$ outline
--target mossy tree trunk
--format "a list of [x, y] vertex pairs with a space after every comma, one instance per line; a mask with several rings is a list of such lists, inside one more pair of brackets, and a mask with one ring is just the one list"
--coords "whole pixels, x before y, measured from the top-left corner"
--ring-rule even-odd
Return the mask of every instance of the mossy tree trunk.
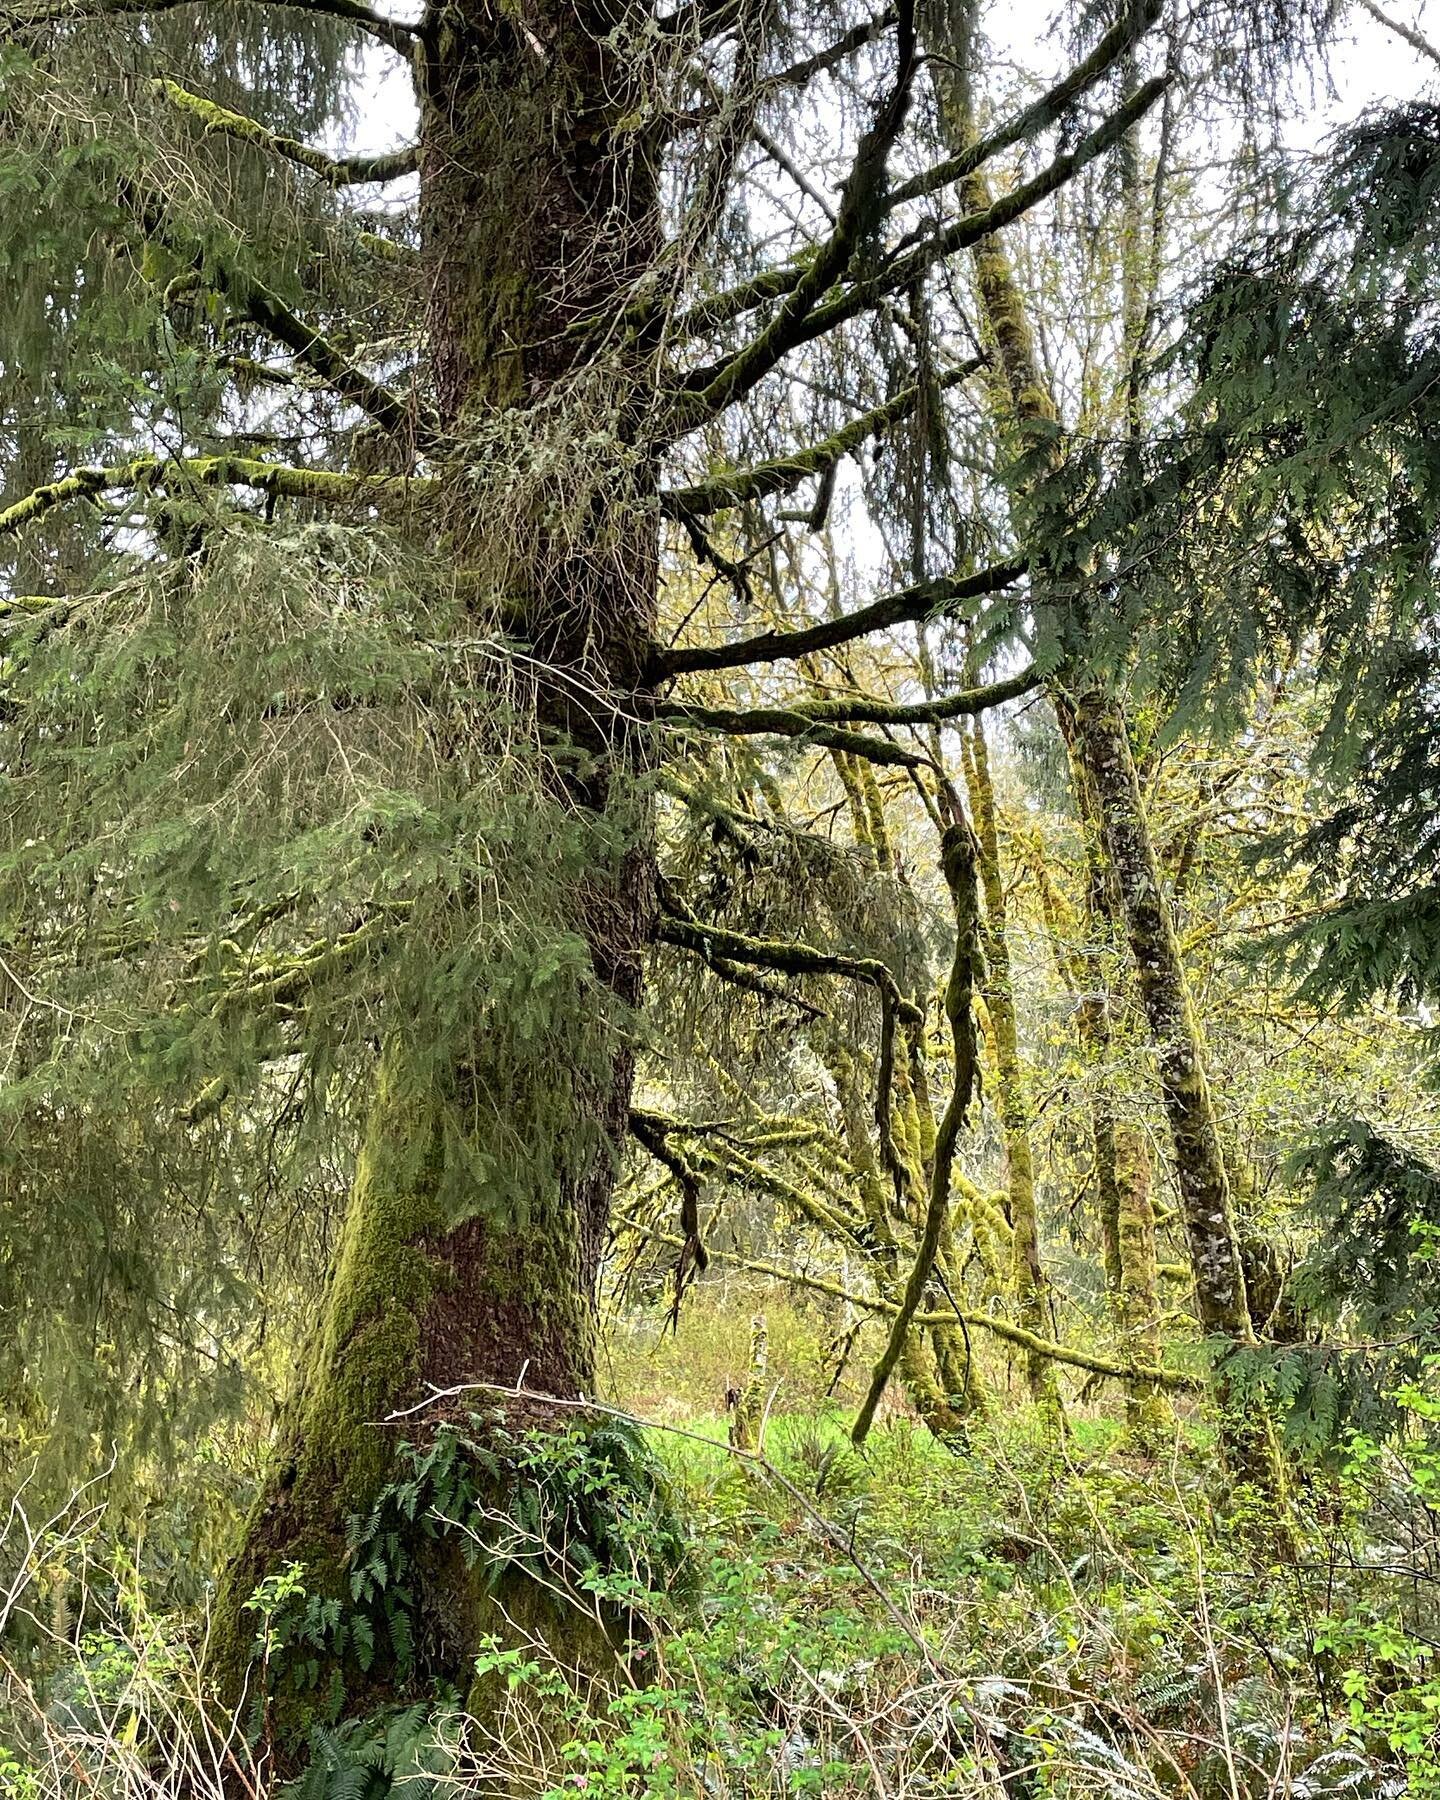
[[[1021, 1058], [1008, 935], [1008, 920], [995, 799], [983, 729], [977, 721], [966, 741], [966, 772], [977, 841], [984, 906], [983, 946], [985, 963], [983, 993], [991, 1024], [995, 1061], [995, 1100], [1003, 1134], [1012, 1230], [1012, 1280], [1020, 1322], [1040, 1339], [1053, 1336], [1046, 1311], [1046, 1285], [1041, 1259], [1035, 1173], [1030, 1128], [1029, 1078]], [[1033, 1351], [1026, 1358], [1026, 1377], [1034, 1400], [1058, 1419], [1060, 1402], [1053, 1363]]]
[[[431, 383], [449, 445], [447, 549], [470, 589], [493, 593], [533, 651], [533, 685], [516, 696], [522, 736], [579, 746], [540, 772], [540, 806], [591, 849], [556, 928], [589, 954], [542, 1053], [521, 1061], [477, 1027], [463, 1052], [443, 1063], [397, 1019], [389, 1028], [334, 1272], [267, 1485], [246, 1528], [217, 1619], [218, 1667], [233, 1680], [254, 1626], [240, 1611], [254, 1585], [290, 1561], [305, 1563], [311, 1590], [345, 1599], [346, 1521], [365, 1512], [394, 1472], [400, 1428], [379, 1423], [433, 1391], [478, 1382], [570, 1399], [593, 1389], [595, 1288], [632, 1081], [630, 1013], [638, 1003], [655, 878], [638, 746], [615, 721], [645, 716], [642, 664], [653, 634], [656, 556], [644, 461], [625, 447], [638, 438], [636, 364], [615, 360], [599, 382], [578, 360], [576, 321], [619, 305], [655, 252], [657, 188], [640, 136], [622, 127], [636, 81], [625, 28], [644, 24], [635, 9], [552, 0], [450, 0], [429, 10], [420, 60], [421, 214], [429, 274]], [[466, 1689], [477, 1634], [501, 1617], [479, 1598], [487, 1571], [457, 1593], [454, 1559], [413, 1602], [430, 1646], [422, 1676]], [[563, 457], [584, 435], [613, 443], [615, 468], [578, 467], [561, 492], [526, 487], [525, 445], [541, 441]], [[405, 1687], [379, 1656], [361, 1689], [373, 1696]], [[574, 1415], [524, 1402], [522, 1423], [566, 1425]], [[403, 1435], [424, 1437], [423, 1415]]]
[[[1074, 990], [1077, 1035], [1093, 1076], [1090, 1100], [1091, 1135], [1103, 1259], [1117, 1337], [1124, 1352], [1136, 1362], [1158, 1364], [1162, 1359], [1162, 1335], [1152, 1171], [1144, 1135], [1134, 1122], [1120, 1117], [1113, 1090], [1116, 1019], [1110, 998], [1110, 954], [1125, 936], [1120, 899], [1106, 853], [1096, 796], [1080, 750], [1073, 708], [1058, 695], [1055, 710], [1069, 758], [1084, 851], [1085, 883], [1083, 925], [1075, 951], [1066, 953], [1062, 976]], [[1146, 1445], [1170, 1433], [1174, 1413], [1163, 1390], [1137, 1385], [1127, 1389], [1127, 1425], [1138, 1443]]]
[[[1075, 703], [1076, 738], [1092, 786], [1123, 910], [1140, 993], [1156, 1056], [1163, 1099], [1175, 1150], [1175, 1166], [1201, 1324], [1210, 1336], [1247, 1344], [1254, 1341], [1228, 1178], [1196, 1018], [1157, 863], [1124, 717], [1115, 702], [1091, 693]], [[1223, 1445], [1232, 1473], [1278, 1501], [1285, 1493], [1284, 1471], [1271, 1424], [1261, 1410], [1236, 1404], [1227, 1391], [1222, 1368], [1219, 1386]]]

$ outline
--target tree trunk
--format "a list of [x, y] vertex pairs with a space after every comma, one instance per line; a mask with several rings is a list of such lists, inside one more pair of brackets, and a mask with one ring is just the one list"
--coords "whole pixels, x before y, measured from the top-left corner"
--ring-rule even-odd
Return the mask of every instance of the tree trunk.
[[[1197, 1025], [1159, 873], [1123, 715], [1114, 703], [1091, 693], [1075, 702], [1076, 737], [1087, 775], [1092, 782], [1137, 972], [1138, 984], [1155, 1051], [1165, 1108], [1175, 1148], [1175, 1165], [1201, 1323], [1211, 1336], [1248, 1344], [1254, 1341], [1226, 1170]], [[1259, 1409], [1237, 1404], [1227, 1390], [1222, 1366], [1219, 1385], [1223, 1447], [1233, 1474], [1279, 1500], [1285, 1493], [1283, 1465], [1269, 1420]]]
[[[1012, 1230], [1012, 1280], [1020, 1323], [1040, 1339], [1053, 1336], [1045, 1305], [1046, 1284], [1041, 1261], [1027, 1075], [1020, 1054], [995, 803], [983, 730], [978, 724], [967, 736], [965, 764], [977, 839], [985, 909], [983, 939], [985, 966], [983, 993], [991, 1024], [996, 1068], [995, 1099], [1003, 1133]], [[1026, 1357], [1027, 1380], [1034, 1400], [1058, 1421], [1061, 1403], [1052, 1362], [1032, 1350]]]
[[[1150, 1160], [1143, 1135], [1133, 1122], [1119, 1118], [1112, 1091], [1115, 1020], [1109, 990], [1108, 952], [1125, 934], [1120, 900], [1104, 846], [1098, 802], [1080, 750], [1073, 707], [1057, 695], [1056, 713], [1069, 758], [1084, 849], [1086, 885], [1082, 941], [1065, 976], [1075, 991], [1077, 1035], [1092, 1072], [1091, 1129], [1100, 1230], [1107, 1283], [1119, 1347], [1135, 1362], [1158, 1364], [1162, 1359], [1161, 1310]], [[1170, 1434], [1175, 1421], [1169, 1399], [1161, 1389], [1137, 1385], [1127, 1389], [1127, 1427], [1142, 1448]]]
[[[573, 833], [581, 865], [559, 927], [589, 958], [541, 1050], [521, 1063], [481, 1025], [451, 1067], [391, 1022], [334, 1273], [267, 1485], [245, 1531], [216, 1624], [220, 1667], [235, 1677], [254, 1623], [240, 1611], [255, 1585], [291, 1561], [305, 1564], [308, 1591], [349, 1605], [347, 1536], [396, 1474], [400, 1429], [378, 1423], [436, 1389], [478, 1382], [570, 1399], [593, 1389], [595, 1288], [632, 1081], [630, 1014], [639, 1002], [654, 883], [648, 811], [632, 778], [641, 749], [619, 720], [645, 716], [642, 664], [653, 634], [656, 554], [647, 462], [637, 453], [636, 348], [597, 371], [578, 360], [576, 321], [618, 306], [654, 253], [656, 184], [635, 132], [622, 129], [636, 78], [624, 26], [642, 26], [639, 11], [533, 0], [503, 9], [464, 0], [432, 13], [421, 69], [421, 214], [430, 276], [432, 389], [450, 442], [444, 543], [486, 627], [499, 603], [533, 654], [528, 686], [512, 692], [520, 738], [579, 747], [539, 766], [535, 805], [555, 831]], [[414, 1524], [416, 1658], [378, 1653], [363, 1673], [343, 1649], [331, 1654], [349, 1711], [360, 1697], [399, 1692], [422, 1677], [467, 1689], [477, 1636], [516, 1615], [564, 1644], [563, 1608], [495, 1569], [467, 1576], [460, 1554], [424, 1553]], [[531, 1401], [507, 1403], [513, 1428], [567, 1429], [576, 1415]], [[412, 1441], [434, 1432], [424, 1413], [403, 1428]]]

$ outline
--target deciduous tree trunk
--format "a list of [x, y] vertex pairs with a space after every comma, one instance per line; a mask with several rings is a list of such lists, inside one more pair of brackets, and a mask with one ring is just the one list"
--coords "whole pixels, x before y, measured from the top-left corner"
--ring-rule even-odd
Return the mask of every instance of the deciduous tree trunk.
[[[985, 913], [983, 936], [985, 963], [983, 993], [991, 1024], [996, 1067], [995, 1099], [1003, 1133], [1012, 1230], [1012, 1278], [1020, 1322], [1039, 1338], [1053, 1336], [1045, 1305], [1046, 1284], [1041, 1261], [1035, 1176], [1030, 1131], [1029, 1079], [1021, 1058], [1007, 928], [1007, 913], [995, 803], [983, 728], [977, 723], [967, 737], [966, 773], [977, 840]], [[1026, 1357], [1026, 1377], [1034, 1400], [1059, 1420], [1060, 1404], [1053, 1363], [1032, 1350]]]
[[[1077, 740], [1094, 793], [1123, 910], [1140, 992], [1156, 1056], [1164, 1103], [1175, 1147], [1175, 1165], [1201, 1323], [1209, 1334], [1239, 1343], [1254, 1342], [1229, 1186], [1197, 1024], [1159, 873], [1124, 718], [1116, 704], [1092, 692], [1075, 702]], [[1223, 1443], [1232, 1472], [1278, 1500], [1285, 1492], [1284, 1471], [1272, 1427], [1262, 1410], [1233, 1403], [1221, 1368], [1219, 1387]]]

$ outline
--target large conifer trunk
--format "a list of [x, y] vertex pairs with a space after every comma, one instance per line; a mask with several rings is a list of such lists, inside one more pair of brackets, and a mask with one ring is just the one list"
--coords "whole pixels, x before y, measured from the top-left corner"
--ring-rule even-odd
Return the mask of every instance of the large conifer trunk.
[[[517, 730], [541, 746], [579, 748], [544, 765], [537, 784], [557, 829], [587, 834], [595, 853], [569, 897], [567, 927], [589, 947], [588, 1018], [558, 1020], [554, 1044], [530, 1060], [519, 1092], [513, 1062], [488, 1058], [484, 1035], [444, 1068], [392, 1021], [333, 1276], [267, 1489], [248, 1524], [218, 1623], [219, 1661], [233, 1672], [253, 1628], [238, 1610], [258, 1582], [291, 1559], [305, 1563], [310, 1591], [344, 1593], [347, 1520], [365, 1513], [393, 1473], [399, 1429], [377, 1423], [435, 1390], [480, 1382], [569, 1399], [592, 1389], [594, 1293], [632, 1082], [631, 1013], [638, 1003], [654, 883], [647, 811], [636, 779], [645, 702], [641, 672], [653, 632], [655, 542], [633, 375], [639, 363], [612, 356], [601, 381], [580, 359], [578, 322], [612, 310], [654, 255], [655, 180], [643, 153], [613, 128], [630, 103], [636, 71], [621, 49], [622, 9], [537, 0], [501, 7], [463, 0], [431, 13], [421, 71], [421, 210], [430, 288], [429, 347], [451, 491], [441, 528], [463, 591], [505, 606], [505, 626], [528, 643]], [[429, 1676], [465, 1687], [477, 1634], [496, 1625], [496, 1610], [430, 1556], [432, 1599], [417, 1595]], [[575, 479], [548, 489], [528, 481], [524, 459], [542, 439], [559, 463], [584, 439]], [[526, 1402], [516, 1423], [567, 1425], [574, 1416]], [[358, 1686], [382, 1692], [405, 1684], [381, 1673]], [[417, 1417], [404, 1430], [413, 1440], [428, 1429]], [[526, 1611], [512, 1591], [504, 1611]]]

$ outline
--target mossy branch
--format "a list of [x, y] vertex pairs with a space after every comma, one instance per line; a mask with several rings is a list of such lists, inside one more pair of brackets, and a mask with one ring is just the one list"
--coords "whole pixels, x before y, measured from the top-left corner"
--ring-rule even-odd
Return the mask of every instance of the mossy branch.
[[858, 981], [875, 989], [890, 1001], [898, 1017], [916, 1023], [923, 1021], [923, 1011], [902, 994], [890, 969], [877, 959], [826, 952], [795, 940], [763, 939], [680, 916], [667, 909], [657, 924], [657, 934], [660, 940], [698, 955], [708, 961], [717, 953], [736, 962], [795, 975], [829, 975]]
[[[681, 704], [659, 708], [661, 719], [698, 723], [735, 735], [764, 735], [810, 736], [817, 725], [863, 722], [894, 726], [920, 726], [974, 716], [1038, 688], [1041, 678], [1031, 667], [999, 682], [912, 704], [889, 702], [861, 694], [828, 699], [799, 699], [784, 708], [740, 710], [695, 707]], [[866, 736], [841, 744], [836, 737], [815, 737], [812, 741], [863, 754], [878, 741]], [[889, 754], [896, 747], [881, 741], [881, 753], [869, 758], [877, 762], [900, 761], [901, 757]], [[921, 758], [908, 758], [908, 763], [929, 762]]]
[[283, 345], [339, 396], [357, 407], [388, 433], [426, 443], [433, 438], [437, 426], [427, 411], [375, 380], [349, 360], [330, 339], [294, 312], [286, 303], [257, 280], [218, 263], [210, 271], [217, 287], [244, 315]]
[[789, 632], [772, 630], [722, 645], [685, 647], [657, 652], [648, 673], [653, 680], [661, 680], [684, 673], [713, 671], [775, 661], [795, 659], [828, 650], [898, 624], [914, 622], [966, 601], [999, 592], [1020, 580], [1028, 566], [1024, 558], [990, 567], [965, 577], [935, 578], [898, 590], [854, 612]]
[[944, 392], [964, 382], [984, 367], [984, 357], [975, 357], [946, 372], [929, 390], [917, 382], [887, 402], [853, 419], [822, 442], [750, 468], [731, 471], [697, 484], [666, 490], [661, 495], [662, 510], [669, 517], [696, 517], [794, 490], [803, 480], [826, 474], [846, 456], [911, 416], [920, 404], [935, 391]]
[[182, 112], [198, 121], [205, 135], [218, 134], [251, 144], [308, 170], [332, 186], [386, 182], [414, 172], [418, 166], [417, 147], [376, 155], [335, 159], [296, 140], [270, 130], [259, 122], [195, 93], [169, 78], [158, 78], [151, 83], [153, 90]]
[[53, 509], [71, 500], [97, 497], [105, 492], [170, 487], [187, 483], [209, 486], [239, 486], [276, 496], [332, 503], [399, 504], [424, 496], [432, 484], [395, 476], [349, 474], [273, 463], [227, 454], [192, 458], [139, 457], [111, 465], [83, 467], [38, 488], [0, 513], [0, 537], [12, 536]]
[[942, 865], [955, 907], [956, 941], [944, 999], [954, 1052], [954, 1076], [950, 1098], [936, 1134], [929, 1196], [917, 1252], [888, 1337], [852, 1429], [851, 1438], [858, 1448], [868, 1435], [878, 1404], [896, 1366], [933, 1271], [950, 1202], [951, 1174], [960, 1133], [974, 1093], [976, 1073], [976, 1035], [972, 1006], [981, 966], [978, 879], [978, 849], [968, 823], [961, 817], [947, 827], [942, 846]]
[[857, 756], [874, 763], [911, 768], [930, 767], [932, 759], [886, 740], [823, 723], [795, 710], [780, 708], [747, 710], [678, 704], [658, 707], [656, 717], [666, 724], [691, 727], [733, 735], [773, 735], [787, 737]]
[[1016, 145], [1030, 141], [1059, 122], [1073, 104], [1091, 90], [1132, 51], [1161, 15], [1159, 0], [1144, 0], [1143, 4], [1128, 11], [1096, 44], [1093, 50], [1051, 88], [995, 130], [951, 156], [890, 189], [886, 205], [891, 209], [933, 194], [964, 179], [974, 171]]

